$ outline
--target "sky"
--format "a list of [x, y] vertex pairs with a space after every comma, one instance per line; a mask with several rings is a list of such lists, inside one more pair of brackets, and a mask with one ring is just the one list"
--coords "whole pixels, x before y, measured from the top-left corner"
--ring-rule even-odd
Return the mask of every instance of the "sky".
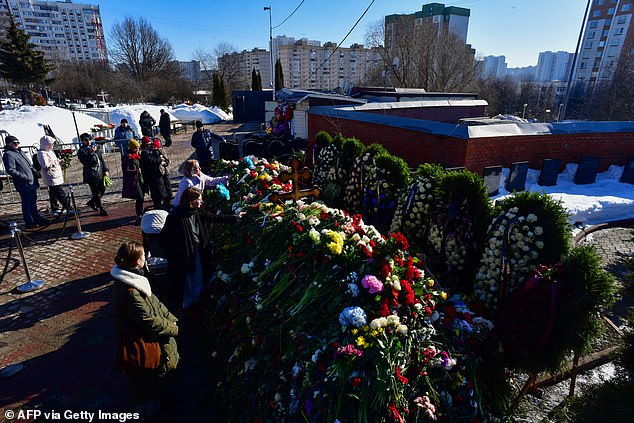
[[[584, 226], [622, 219], [634, 218], [634, 185], [618, 182], [624, 167], [612, 166], [605, 172], [598, 175], [595, 183], [586, 185], [574, 185], [574, 177], [577, 165], [571, 162], [559, 176], [557, 186], [543, 187], [537, 184], [539, 170], [529, 169], [526, 185], [526, 189], [532, 191], [544, 191], [563, 204], [570, 214], [569, 220], [571, 224], [578, 222]], [[76, 131], [71, 111], [51, 106], [24, 106], [19, 109], [0, 111], [0, 127], [19, 138], [23, 145], [39, 144], [38, 140], [43, 135], [42, 124], [46, 123], [50, 125], [56, 135], [65, 143], [76, 142]], [[119, 106], [109, 109], [100, 109], [111, 113], [110, 122], [118, 121], [122, 117], [126, 117], [135, 126], [141, 111], [146, 109], [157, 118], [160, 106], [142, 105]], [[104, 122], [79, 112], [75, 112], [79, 132], [88, 132], [93, 125]], [[505, 168], [502, 173], [503, 177], [500, 182], [500, 198], [508, 194], [504, 189], [504, 178], [508, 176], [509, 169]], [[190, 115], [203, 110], [195, 107], [182, 107]], [[172, 115], [180, 116], [178, 111], [166, 107]]]
[[[132, 2], [124, 0], [73, 0], [73, 3], [99, 4], [107, 42], [112, 26], [123, 21], [124, 17], [146, 18], [162, 37], [170, 41], [177, 59], [184, 61], [194, 60], [196, 50], [212, 51], [218, 43], [228, 42], [240, 50], [250, 50], [257, 47], [268, 49], [269, 35], [269, 12], [264, 10], [264, 6], [271, 6], [273, 37], [283, 35], [296, 38], [307, 38], [323, 42], [332, 41], [347, 47], [354, 43], [363, 43], [368, 25], [380, 21], [388, 14], [409, 14], [421, 10], [422, 5], [433, 1], [417, 0], [303, 0], [267, 0], [263, 1], [243, 0], [222, 1], [216, 0], [191, 0], [180, 2], [169, 0], [140, 0]], [[475, 49], [478, 56], [505, 55], [508, 67], [523, 67], [537, 64], [538, 54], [543, 51], [563, 51], [574, 52], [587, 2], [580, 0], [476, 0], [442, 1], [436, 1], [449, 6], [465, 7], [471, 10], [467, 40]], [[341, 42], [370, 4], [368, 11], [345, 41]], [[301, 2], [300, 8], [285, 22], [281, 24]]]

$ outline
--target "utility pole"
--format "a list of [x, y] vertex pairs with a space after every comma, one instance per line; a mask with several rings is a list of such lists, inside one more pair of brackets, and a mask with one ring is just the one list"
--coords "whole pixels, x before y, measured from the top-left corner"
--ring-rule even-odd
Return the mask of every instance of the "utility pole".
[[273, 55], [272, 32], [272, 10], [271, 5], [263, 8], [269, 11], [269, 36], [270, 42], [269, 46], [270, 52], [270, 62], [271, 76], [270, 85], [272, 89], [273, 93], [273, 101], [275, 101], [275, 71], [273, 61]]

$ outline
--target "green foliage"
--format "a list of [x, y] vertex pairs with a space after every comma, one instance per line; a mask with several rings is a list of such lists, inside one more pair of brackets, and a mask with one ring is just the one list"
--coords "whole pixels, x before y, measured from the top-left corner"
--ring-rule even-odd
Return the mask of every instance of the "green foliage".
[[254, 68], [252, 69], [251, 80], [251, 90], [254, 91], [262, 91], [262, 87], [261, 76], [259, 72]]
[[377, 156], [383, 154], [390, 154], [387, 150], [383, 145], [374, 143], [367, 146], [365, 152], [371, 155], [372, 156]]
[[17, 26], [12, 15], [9, 13], [9, 24], [6, 30], [4, 39], [0, 41], [0, 77], [8, 81], [22, 86], [26, 86], [33, 83], [44, 81], [48, 73], [54, 68], [46, 62], [44, 53], [37, 50], [35, 45], [29, 42], [30, 36]]
[[315, 141], [317, 146], [321, 148], [322, 148], [328, 145], [332, 142], [332, 138], [330, 134], [325, 131], [321, 130], [323, 131], [319, 131], [316, 135]]
[[284, 78], [282, 66], [280, 60], [278, 59], [275, 64], [275, 90], [276, 92], [284, 88], [285, 84], [284, 82]]
[[388, 154], [381, 154], [376, 156], [375, 163], [377, 167], [383, 169], [385, 177], [385, 181], [391, 185], [402, 189], [407, 186], [410, 180], [410, 176], [409, 169], [406, 162], [399, 157]]
[[540, 252], [540, 264], [550, 264], [559, 262], [568, 251], [570, 249], [571, 237], [570, 225], [568, 221], [568, 215], [561, 203], [544, 193], [524, 191], [526, 192], [516, 193], [496, 203], [494, 209], [494, 215], [498, 215], [503, 210], [508, 210], [514, 207], [519, 208], [519, 213], [525, 216], [531, 213], [536, 214], [547, 238], [544, 242], [545, 246]]
[[212, 103], [225, 111], [229, 111], [229, 105], [223, 79], [221, 75], [217, 73], [213, 73], [212, 90]]

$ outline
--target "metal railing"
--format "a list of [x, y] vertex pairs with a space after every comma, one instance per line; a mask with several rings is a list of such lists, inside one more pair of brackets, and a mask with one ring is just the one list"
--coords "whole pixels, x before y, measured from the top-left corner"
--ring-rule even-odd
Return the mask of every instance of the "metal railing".
[[[100, 148], [105, 162], [108, 168], [113, 185], [106, 192], [120, 192], [122, 187], [122, 158], [118, 144], [111, 140], [104, 140], [102, 141], [96, 141]], [[79, 145], [77, 144], [57, 144], [55, 148], [61, 150], [73, 150], [73, 155], [69, 166], [65, 171], [65, 184], [70, 184], [77, 197], [86, 196], [91, 196], [90, 190], [88, 185], [83, 183], [83, 167], [76, 155]], [[19, 195], [16, 191], [13, 183], [4, 168], [4, 164], [0, 161], [0, 179], [2, 179], [3, 187], [0, 193], [0, 205], [4, 211], [5, 206], [20, 204], [20, 199]], [[38, 196], [38, 200], [44, 200], [48, 201], [48, 189], [44, 185], [40, 178], [40, 187], [37, 191]], [[31, 161], [38, 150], [36, 146], [22, 147], [22, 149]]]

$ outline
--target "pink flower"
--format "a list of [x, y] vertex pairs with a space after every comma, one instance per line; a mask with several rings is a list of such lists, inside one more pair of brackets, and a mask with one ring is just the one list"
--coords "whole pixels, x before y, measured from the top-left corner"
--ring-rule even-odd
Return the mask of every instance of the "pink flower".
[[362, 280], [362, 286], [367, 289], [368, 289], [371, 294], [377, 293], [382, 291], [383, 289], [383, 285], [381, 281], [376, 277], [372, 275], [366, 275]]

